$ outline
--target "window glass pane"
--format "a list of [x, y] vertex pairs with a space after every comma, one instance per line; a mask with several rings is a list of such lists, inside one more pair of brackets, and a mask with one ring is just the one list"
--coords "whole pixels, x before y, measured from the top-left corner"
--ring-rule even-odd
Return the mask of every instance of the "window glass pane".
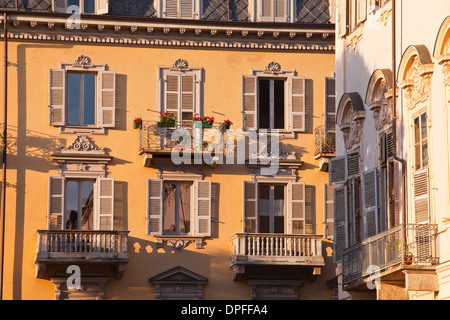
[[284, 198], [285, 200], [285, 187], [281, 185], [275, 185], [274, 188], [274, 209], [273, 207], [274, 213], [274, 233], [284, 233], [284, 229], [285, 203]]
[[292, 220], [292, 230], [293, 234], [304, 234], [303, 221], [298, 220], [294, 220], [293, 222]]
[[68, 0], [68, 7], [69, 7], [73, 5], [80, 7], [79, 6], [79, 0]]
[[176, 183], [164, 183], [164, 206], [163, 211], [164, 209], [163, 229], [164, 233], [175, 233], [176, 231]]
[[95, 82], [96, 78], [96, 74], [84, 74], [84, 125], [95, 125], [95, 114], [96, 86]]
[[80, 92], [81, 74], [77, 73], [68, 73], [68, 118], [67, 120], [69, 125], [80, 125]]
[[270, 129], [270, 80], [262, 79], [260, 79], [259, 82], [259, 115], [258, 113], [259, 119], [259, 128], [266, 129]]
[[79, 198], [79, 186], [78, 181], [67, 181], [66, 185], [65, 206], [65, 229], [78, 229], [78, 220]]
[[284, 114], [285, 106], [284, 97], [285, 99], [284, 85], [285, 81], [283, 80], [275, 80], [274, 83], [274, 129], [284, 129]]
[[178, 214], [179, 218], [179, 233], [190, 233], [190, 216], [191, 200], [190, 202], [191, 196], [191, 185], [187, 183], [180, 183], [179, 186], [179, 210]]
[[427, 140], [424, 140], [422, 143], [422, 167], [424, 167], [428, 165], [428, 145]]
[[415, 147], [415, 169], [417, 170], [421, 168], [421, 161], [420, 148], [420, 144], [416, 144]]
[[422, 134], [421, 138], [422, 140], [427, 138], [427, 128], [426, 113], [425, 113], [421, 115], [421, 134]]
[[259, 194], [258, 206], [259, 224], [259, 228], [258, 232], [263, 233], [269, 233], [270, 231], [270, 185], [259, 184], [258, 188]]
[[272, 14], [273, 0], [261, 0], [262, 6], [262, 16], [265, 17], [272, 17]]
[[286, 16], [285, 10], [286, 6], [286, 0], [275, 0], [276, 2], [276, 17], [278, 18], [282, 18]]
[[95, 0], [84, 0], [84, 13], [95, 13]]
[[418, 117], [414, 119], [414, 140], [415, 144], [419, 142], [420, 140], [420, 126], [419, 119]]
[[83, 181], [81, 184], [81, 201], [82, 209], [81, 207], [82, 217], [81, 221], [82, 226], [81, 229], [86, 230], [93, 230], [93, 193], [94, 185], [93, 181]]

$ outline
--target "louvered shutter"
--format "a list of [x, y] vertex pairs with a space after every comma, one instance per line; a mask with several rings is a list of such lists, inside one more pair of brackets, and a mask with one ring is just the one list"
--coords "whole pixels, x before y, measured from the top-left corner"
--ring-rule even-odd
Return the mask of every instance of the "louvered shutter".
[[337, 188], [334, 191], [334, 239], [333, 243], [334, 247], [334, 261], [336, 262], [341, 260], [343, 250], [347, 247], [346, 240], [346, 230], [345, 225], [347, 213], [347, 188], [346, 186]]
[[165, 86], [164, 93], [164, 104], [165, 110], [161, 110], [178, 115], [179, 95], [179, 75], [171, 74], [166, 74], [164, 81]]
[[184, 120], [190, 120], [194, 113], [195, 99], [195, 75], [181, 75], [181, 109], [180, 120], [183, 119], [182, 114], [186, 113], [190, 113], [191, 115], [189, 118]]
[[338, 36], [341, 37], [345, 36], [347, 34], [348, 26], [348, 0], [339, 0], [339, 4], [338, 11], [339, 9], [338, 16]]
[[286, 22], [287, 15], [287, 5], [288, 1], [286, 0], [274, 0], [275, 2], [275, 21]]
[[66, 73], [64, 69], [51, 69], [49, 81], [50, 85], [49, 96], [49, 121], [50, 125], [57, 126], [65, 126], [65, 99], [66, 77]]
[[193, 1], [195, 0], [180, 0], [180, 18], [185, 19], [193, 19]]
[[107, 14], [109, 11], [109, 1], [107, 0], [96, 0], [97, 2], [97, 14]]
[[147, 234], [160, 235], [162, 234], [163, 203], [164, 199], [164, 188], [162, 179], [149, 179], [147, 182]]
[[257, 76], [243, 76], [242, 79], [242, 125], [243, 129], [252, 129], [256, 130], [257, 112]]
[[60, 230], [64, 229], [64, 224], [65, 192], [65, 177], [49, 177], [49, 189], [48, 212], [48, 230]]
[[357, 23], [361, 23], [365, 21], [367, 18], [367, 0], [357, 0], [357, 13], [356, 11], [357, 17]]
[[324, 184], [324, 218], [323, 216], [324, 221], [325, 231], [324, 229], [325, 238], [329, 239], [333, 239], [334, 237], [334, 194], [335, 186], [327, 184]]
[[399, 225], [400, 221], [401, 192], [401, 188], [400, 188], [402, 180], [401, 177], [401, 166], [399, 162], [390, 159], [387, 163], [387, 200], [388, 218], [389, 228]]
[[378, 233], [378, 214], [377, 183], [377, 173], [376, 169], [372, 169], [363, 173], [363, 198], [364, 232], [364, 238], [372, 236]]
[[360, 161], [359, 152], [351, 152], [353, 153], [348, 153], [346, 158], [347, 166], [347, 178], [358, 176], [359, 176], [360, 170]]
[[337, 157], [330, 159], [329, 164], [329, 184], [340, 184], [345, 182], [347, 175], [347, 163], [346, 156], [340, 156], [342, 157]]
[[330, 78], [326, 77], [325, 80], [325, 111], [324, 109], [326, 132], [335, 132], [336, 116], [335, 117], [336, 112], [335, 99], [335, 78]]
[[99, 110], [100, 116], [100, 122], [101, 126], [106, 127], [115, 127], [115, 107], [116, 85], [116, 73], [113, 71], [104, 71], [100, 73], [100, 106]]
[[428, 170], [424, 170], [419, 172], [414, 173], [413, 185], [414, 195], [414, 223], [424, 223], [429, 222], [429, 187]]
[[263, 21], [269, 21], [273, 22], [274, 20], [274, 1], [277, 1], [275, 0], [257, 0], [261, 2], [260, 13], [260, 20]]
[[288, 186], [288, 197], [289, 211], [288, 226], [287, 230], [289, 234], [305, 234], [305, 213], [306, 209], [305, 204], [305, 184], [301, 182], [291, 182]]
[[349, 246], [361, 242], [360, 226], [361, 220], [361, 183], [359, 178], [352, 178], [347, 181], [347, 189], [349, 193], [348, 196], [349, 202], [348, 206], [349, 210], [348, 215], [348, 220], [352, 221], [347, 221], [348, 225], [349, 241]]
[[244, 232], [251, 233], [257, 233], [257, 215], [258, 211], [257, 190], [257, 182], [243, 181], [243, 196], [244, 200], [243, 205], [243, 228]]
[[52, 6], [53, 12], [64, 13], [66, 13], [67, 7], [67, 0], [52, 0]]
[[379, 135], [379, 158], [380, 164], [384, 164], [387, 160], [387, 156], [386, 141], [386, 134], [384, 133]]
[[201, 236], [211, 236], [211, 181], [203, 180], [197, 180], [196, 185], [196, 235]]
[[178, 18], [178, 0], [164, 0], [165, 10], [164, 10], [166, 19], [167, 18]]
[[297, 77], [293, 77], [289, 79], [290, 85], [290, 102], [289, 100], [290, 108], [290, 115], [291, 123], [290, 121], [291, 130], [295, 132], [305, 132], [305, 100], [305, 78]]
[[97, 192], [97, 226], [98, 230], [113, 230], [114, 210], [114, 178], [99, 178], [96, 180]]

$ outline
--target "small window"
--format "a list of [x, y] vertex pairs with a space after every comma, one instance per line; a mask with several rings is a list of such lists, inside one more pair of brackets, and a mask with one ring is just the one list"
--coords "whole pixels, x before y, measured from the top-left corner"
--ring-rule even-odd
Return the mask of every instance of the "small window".
[[285, 80], [259, 79], [259, 129], [285, 129]]
[[192, 182], [181, 182], [172, 181], [168, 182], [164, 182], [164, 203], [163, 210], [164, 214], [163, 221], [163, 234], [189, 234], [191, 230], [190, 223], [191, 223], [192, 201], [191, 202], [192, 194]]
[[52, 0], [52, 7], [54, 12], [66, 13], [77, 14], [104, 14], [108, 13], [109, 9], [108, 0]]
[[163, 17], [167, 18], [182, 19], [194, 19], [194, 13], [195, 0], [164, 0], [163, 5], [164, 5], [163, 12]]
[[289, 0], [257, 0], [258, 14], [258, 21], [279, 22], [289, 22], [289, 9], [294, 5], [293, 1]]
[[259, 191], [258, 204], [259, 210], [258, 214], [259, 222], [259, 233], [284, 233], [285, 221], [285, 185], [258, 184]]
[[80, 126], [87, 125], [96, 125], [96, 112], [95, 108], [96, 104], [96, 74], [75, 72], [68, 72], [68, 101], [67, 107], [68, 115], [67, 124]]
[[428, 153], [427, 120], [427, 116], [426, 112], [414, 118], [414, 148], [415, 170], [417, 171], [422, 169], [428, 166]]

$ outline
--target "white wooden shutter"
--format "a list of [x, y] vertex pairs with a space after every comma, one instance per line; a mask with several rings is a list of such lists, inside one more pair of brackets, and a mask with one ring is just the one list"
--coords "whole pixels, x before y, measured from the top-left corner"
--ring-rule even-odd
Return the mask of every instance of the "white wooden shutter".
[[205, 180], [197, 180], [196, 183], [196, 235], [201, 236], [211, 236], [211, 181]]
[[347, 187], [343, 186], [335, 189], [334, 192], [334, 239], [333, 243], [334, 247], [334, 261], [336, 262], [341, 260], [342, 256], [342, 251], [347, 247], [346, 238], [347, 240], [346, 231], [346, 225], [347, 209], [348, 205], [347, 200]]
[[163, 189], [164, 191], [163, 183], [163, 179], [149, 179], [147, 182], [147, 234], [160, 235], [162, 234], [163, 203], [164, 199], [163, 194], [164, 196]]
[[399, 225], [400, 221], [401, 199], [401, 185], [402, 181], [401, 176], [401, 166], [399, 162], [392, 159], [387, 161], [387, 200], [388, 218], [389, 228]]
[[305, 78], [299, 77], [293, 77], [288, 79], [290, 86], [290, 98], [289, 102], [290, 110], [290, 126], [292, 131], [297, 132], [305, 132], [305, 107], [306, 102], [305, 95]]
[[254, 233], [258, 232], [257, 223], [258, 205], [257, 186], [257, 182], [243, 181], [243, 196], [244, 200], [243, 205], [243, 232]]
[[164, 74], [164, 104], [165, 110], [161, 111], [166, 111], [174, 114], [178, 116], [179, 96], [180, 86], [179, 82], [180, 76], [173, 74]]
[[164, 9], [165, 17], [168, 18], [178, 18], [178, 0], [164, 0]]
[[181, 114], [179, 115], [180, 119], [181, 121], [182, 119], [182, 113], [185, 112], [191, 112], [193, 116], [195, 112], [195, 75], [193, 74], [189, 74], [187, 75], [182, 75], [181, 78]]
[[52, 6], [53, 12], [64, 13], [66, 13], [67, 7], [67, 0], [52, 0]]
[[340, 184], [345, 182], [346, 181], [347, 173], [347, 163], [346, 156], [339, 156], [341, 157], [337, 157], [330, 159], [329, 164], [329, 184]]
[[113, 230], [114, 210], [114, 178], [99, 178], [96, 180], [97, 194], [97, 230]]
[[48, 202], [48, 230], [60, 230], [64, 229], [64, 220], [65, 198], [65, 177], [49, 177], [48, 188], [49, 199]]
[[257, 126], [256, 124], [257, 120], [257, 76], [243, 76], [242, 79], [242, 125], [243, 129], [252, 129], [256, 130]]
[[50, 69], [49, 78], [49, 124], [55, 126], [65, 126], [65, 103], [66, 73], [64, 69]]
[[364, 238], [372, 236], [378, 233], [378, 191], [377, 182], [378, 178], [376, 169], [372, 169], [363, 173], [363, 208], [364, 230]]
[[194, 0], [179, 0], [180, 2], [180, 8], [179, 12], [180, 18], [185, 19], [193, 19], [193, 8], [194, 8], [193, 4]]
[[288, 202], [290, 206], [289, 211], [290, 216], [288, 219], [288, 226], [287, 230], [289, 234], [305, 234], [305, 210], [306, 212], [305, 203], [305, 184], [302, 182], [292, 182], [289, 184], [288, 197]]
[[325, 108], [324, 112], [325, 118], [325, 124], [326, 132], [335, 132], [336, 116], [336, 111], [335, 100], [336, 96], [335, 91], [335, 78], [326, 77], [325, 80]]
[[99, 111], [100, 125], [104, 127], [115, 127], [115, 107], [116, 85], [116, 73], [113, 71], [104, 71], [100, 73], [100, 88], [99, 107]]
[[324, 234], [326, 239], [333, 239], [334, 237], [334, 191], [336, 188], [335, 186], [327, 184], [324, 184], [324, 218], [323, 216], [324, 222]]
[[359, 152], [358, 151], [354, 152], [348, 153], [346, 158], [347, 164], [347, 178], [357, 176], [359, 176], [360, 170], [360, 161]]
[[109, 0], [96, 0], [97, 4], [97, 14], [107, 14], [109, 11]]
[[338, 26], [338, 37], [342, 37], [346, 35], [348, 31], [348, 0], [337, 0], [339, 1], [338, 14], [338, 22], [337, 20]]
[[424, 223], [429, 222], [429, 185], [428, 170], [424, 170], [419, 172], [414, 173], [413, 181], [414, 199], [414, 223]]
[[257, 0], [260, 1], [260, 21], [269, 21], [273, 22], [274, 20], [274, 2], [277, 0]]
[[285, 22], [287, 21], [288, 11], [287, 5], [288, 1], [288, 0], [274, 0], [275, 4], [275, 21]]
[[367, 0], [357, 0], [357, 9], [356, 7], [357, 13], [356, 11], [357, 17], [357, 23], [361, 23], [365, 21], [367, 18]]

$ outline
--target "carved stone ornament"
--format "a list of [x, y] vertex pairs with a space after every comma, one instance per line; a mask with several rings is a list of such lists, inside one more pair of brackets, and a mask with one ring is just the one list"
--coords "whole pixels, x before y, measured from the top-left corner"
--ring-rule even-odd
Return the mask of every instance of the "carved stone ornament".
[[405, 92], [405, 98], [408, 105], [414, 105], [419, 102], [424, 101], [429, 97], [431, 86], [432, 71], [428, 71], [426, 67], [420, 60], [419, 56], [415, 55], [413, 62], [407, 72], [406, 77], [409, 80], [407, 85], [404, 86]]
[[101, 148], [95, 145], [90, 141], [89, 137], [83, 134], [78, 136], [77, 136], [75, 140], [69, 145], [65, 147], [60, 146], [59, 149], [60, 153], [68, 153], [68, 152], [72, 153], [77, 152], [75, 153], [84, 152], [99, 153], [104, 154], [104, 148]]
[[171, 68], [171, 70], [183, 71], [184, 70], [189, 70], [189, 66], [187, 61], [182, 59], [177, 59], [173, 64]]
[[87, 68], [92, 67], [92, 65], [91, 58], [87, 57], [88, 56], [81, 55], [75, 60], [72, 66], [75, 67], [80, 67]]
[[270, 62], [265, 68], [264, 73], [272, 73], [272, 74], [276, 73], [281, 72], [281, 65], [278, 63], [274, 62]]
[[346, 150], [350, 150], [356, 145], [360, 143], [363, 131], [363, 126], [364, 118], [359, 116], [359, 112], [352, 109], [352, 111], [347, 113], [344, 121], [340, 128], [343, 133], [344, 139], [344, 143]]

